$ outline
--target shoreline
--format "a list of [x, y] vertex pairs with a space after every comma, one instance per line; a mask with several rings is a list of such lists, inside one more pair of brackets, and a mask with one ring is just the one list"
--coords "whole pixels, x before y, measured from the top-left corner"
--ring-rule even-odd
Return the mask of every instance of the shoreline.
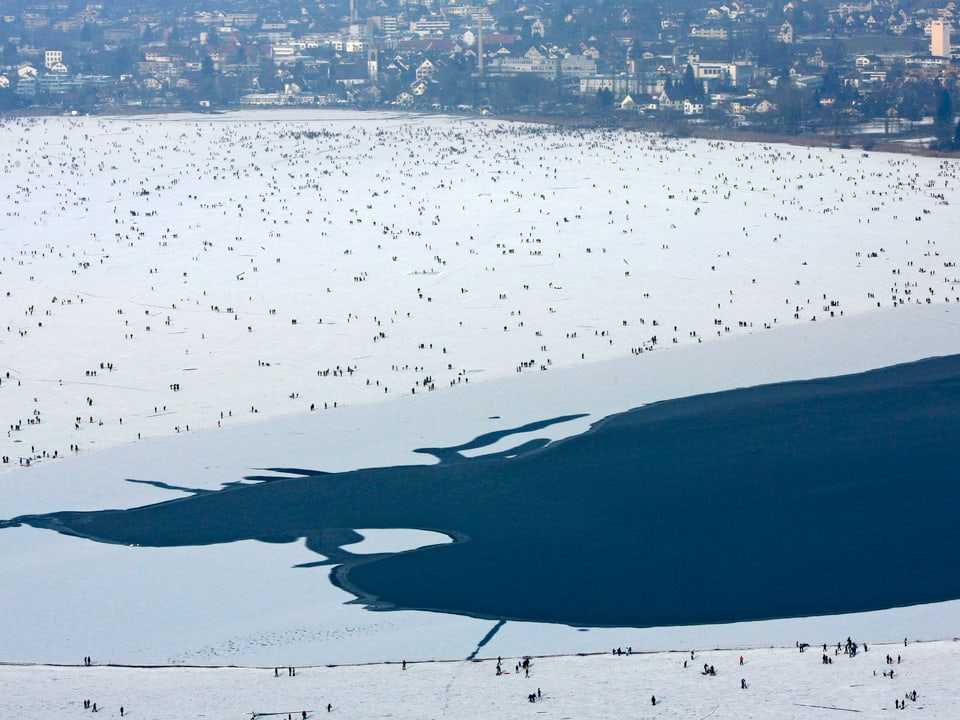
[[0, 123], [5, 118], [134, 118], [181, 117], [212, 118], [251, 113], [275, 114], [332, 113], [383, 114], [405, 116], [412, 118], [448, 118], [456, 120], [491, 121], [590, 130], [601, 128], [626, 132], [655, 133], [665, 137], [692, 138], [738, 143], [785, 145], [800, 147], [887, 153], [946, 159], [960, 159], [960, 151], [933, 150], [902, 135], [874, 135], [859, 133], [779, 133], [770, 131], [689, 124], [678, 126], [660, 121], [628, 118], [619, 115], [560, 118], [552, 116], [509, 113], [485, 115], [481, 114], [386, 108], [363, 108], [330, 106], [300, 107], [277, 106], [262, 108], [232, 107], [210, 112], [183, 109], [165, 110], [134, 108], [84, 115], [73, 115], [61, 112], [37, 112], [23, 111], [0, 113]]
[[960, 694], [951, 678], [960, 650], [955, 641], [943, 641], [861, 645], [858, 638], [852, 654], [830, 642], [825, 653], [819, 645], [780, 647], [684, 650], [667, 653], [640, 653], [615, 645], [604, 652], [564, 656], [505, 656], [502, 674], [495, 671], [496, 659], [447, 661], [412, 661], [344, 667], [279, 664], [253, 667], [177, 667], [151, 668], [90, 666], [0, 666], [0, 676], [5, 684], [0, 710], [49, 720], [96, 705], [96, 711], [116, 715], [177, 720], [200, 717], [244, 718], [287, 715], [299, 717], [447, 717], [459, 720], [520, 716], [528, 711], [544, 718], [604, 718], [626, 709], [641, 718], [713, 718], [717, 720], [741, 720], [745, 718], [834, 717], [838, 711], [856, 712], [877, 719], [901, 705], [934, 720], [953, 718], [960, 703]]
[[[356, 662], [298, 663], [297, 669], [352, 668], [396, 666], [405, 664], [410, 665], [476, 663], [496, 663], [498, 658], [509, 660], [538, 660], [564, 658], [571, 659], [609, 656], [615, 654], [605, 649], [554, 653], [526, 653], [511, 655], [493, 655], [464, 658], [454, 657], [412, 657]], [[231, 663], [227, 664], [154, 663], [143, 664], [93, 661], [89, 665], [82, 663], [0, 660], [0, 668], [24, 668], [29, 667], [52, 668], [102, 668], [148, 670], [231, 670], [270, 670], [278, 666], [274, 663], [258, 664]], [[733, 652], [798, 649], [800, 642], [815, 649], [822, 641], [810, 643], [797, 640], [798, 645], [748, 644], [701, 645], [692, 649], [701, 652]], [[629, 654], [623, 649], [623, 656], [640, 656], [689, 655], [691, 647], [669, 649], [631, 649]], [[960, 642], [960, 637], [934, 637], [930, 638], [908, 638], [909, 645], [947, 644]], [[904, 647], [902, 639], [888, 639], [884, 640], [868, 639], [868, 647]]]
[[882, 136], [858, 133], [841, 134], [813, 133], [785, 134], [760, 130], [727, 128], [690, 124], [678, 126], [653, 120], [647, 121], [617, 116], [577, 117], [563, 118], [509, 113], [489, 115], [390, 108], [363, 108], [328, 106], [306, 107], [278, 107], [271, 108], [232, 107], [213, 112], [201, 112], [185, 109], [160, 110], [134, 109], [76, 116], [61, 112], [26, 112], [0, 113], [0, 123], [5, 118], [68, 118], [84, 117], [105, 119], [179, 117], [212, 118], [251, 113], [273, 114], [321, 112], [395, 115], [416, 118], [446, 118], [465, 121], [491, 121], [584, 130], [618, 130], [630, 133], [653, 133], [669, 138], [706, 140], [748, 144], [788, 145], [798, 147], [897, 154], [929, 158], [960, 159], [960, 150], [948, 151], [931, 149], [902, 135]]

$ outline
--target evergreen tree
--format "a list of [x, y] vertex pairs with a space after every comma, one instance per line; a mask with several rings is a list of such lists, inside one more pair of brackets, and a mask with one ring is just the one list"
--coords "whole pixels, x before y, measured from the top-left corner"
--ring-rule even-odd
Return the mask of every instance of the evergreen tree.
[[934, 120], [934, 128], [937, 139], [940, 144], [948, 144], [952, 143], [951, 132], [954, 116], [951, 96], [948, 90], [944, 87], [939, 94], [935, 111]]
[[936, 111], [936, 118], [937, 122], [948, 124], [952, 124], [953, 118], [953, 114], [952, 101], [949, 93], [947, 89], [942, 89], [939, 98]]
[[685, 98], [692, 100], [699, 100], [703, 98], [703, 85], [696, 78], [692, 65], [687, 64], [685, 68], [682, 87], [682, 91]]

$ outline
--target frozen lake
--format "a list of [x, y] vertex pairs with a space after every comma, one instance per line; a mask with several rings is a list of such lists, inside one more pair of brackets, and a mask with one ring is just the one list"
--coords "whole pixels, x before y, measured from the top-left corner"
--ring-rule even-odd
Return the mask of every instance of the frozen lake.
[[[655, 135], [556, 128], [434, 117], [328, 112], [204, 117], [4, 119], [0, 127], [5, 192], [1, 219], [0, 402], [5, 424], [0, 481], [2, 520], [32, 515], [39, 527], [63, 527], [71, 536], [21, 524], [0, 529], [0, 602], [12, 619], [0, 631], [8, 659], [53, 661], [87, 656], [125, 662], [336, 662], [523, 652], [577, 652], [586, 644], [656, 648], [753, 642], [790, 644], [804, 634], [945, 637], [956, 624], [955, 592], [946, 569], [955, 564], [943, 468], [955, 465], [950, 359], [849, 379], [748, 390], [763, 385], [825, 378], [960, 354], [957, 324], [956, 163], [928, 158], [666, 139]], [[364, 605], [446, 611], [368, 612]]]

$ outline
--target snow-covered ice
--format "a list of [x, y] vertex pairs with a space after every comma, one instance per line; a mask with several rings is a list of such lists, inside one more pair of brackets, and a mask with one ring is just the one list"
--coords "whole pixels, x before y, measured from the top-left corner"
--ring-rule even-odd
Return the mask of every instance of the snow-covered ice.
[[[46, 718], [80, 717], [85, 699], [97, 704], [98, 711], [114, 719], [124, 708], [124, 717], [184, 719], [200, 717], [248, 719], [254, 714], [267, 718], [333, 717], [346, 718], [412, 717], [465, 719], [498, 717], [601, 718], [624, 715], [641, 718], [715, 718], [722, 720], [782, 718], [830, 718], [853, 713], [866, 718], [888, 717], [902, 700], [907, 711], [938, 719], [955, 717], [960, 695], [955, 678], [959, 649], [954, 641], [874, 645], [852, 658], [828, 646], [829, 664], [822, 664], [822, 646], [811, 647], [801, 654], [795, 647], [715, 650], [704, 648], [663, 653], [613, 655], [610, 651], [587, 656], [533, 657], [529, 674], [516, 668], [523, 658], [502, 656], [503, 675], [496, 676], [496, 656], [482, 661], [417, 662], [334, 667], [299, 666], [292, 677], [289, 666], [248, 668], [155, 668], [0, 666], [4, 689], [0, 707], [12, 715]], [[704, 664], [714, 667], [716, 675], [703, 675]], [[528, 695], [540, 692], [536, 702], [528, 702]]]
[[917, 303], [939, 306], [957, 300], [952, 218], [957, 165], [952, 161], [823, 149], [669, 140], [653, 135], [555, 129], [490, 121], [328, 112], [285, 115], [283, 121], [242, 114], [215, 117], [7, 119], [0, 126], [4, 193], [0, 232], [3, 422], [15, 428], [0, 446], [13, 463], [156, 437], [383, 400], [521, 373], [529, 374], [782, 327]]
[[[646, 134], [561, 129], [439, 117], [314, 112], [214, 116], [6, 119], [0, 120], [0, 290], [0, 456], [0, 516], [139, 505], [178, 497], [185, 488], [218, 488], [268, 466], [329, 470], [430, 461], [413, 449], [455, 445], [487, 432], [566, 414], [587, 413], [579, 420], [541, 430], [536, 437], [562, 438], [613, 412], [664, 399], [769, 382], [841, 374], [960, 351], [954, 214], [957, 162], [852, 151], [668, 139]], [[720, 678], [702, 678], [674, 655], [544, 659], [534, 665], [546, 699], [528, 709], [562, 717], [600, 717], [627, 707], [682, 717], [821, 717], [811, 704], [881, 711], [915, 684], [931, 716], [952, 718], [959, 707], [948, 670], [956, 654], [952, 643], [917, 643], [897, 680], [879, 677], [883, 649], [820, 668], [819, 653], [796, 657], [792, 642], [952, 637], [958, 603], [854, 615], [692, 628], [589, 629], [506, 622], [478, 649], [494, 622], [418, 612], [370, 613], [328, 582], [325, 570], [291, 567], [318, 559], [306, 547], [248, 542], [213, 547], [156, 549], [107, 546], [21, 526], [0, 531], [0, 645], [4, 661], [75, 662], [89, 653], [101, 662], [271, 665], [271, 671], [0, 667], [6, 709], [58, 717], [94, 695], [109, 709], [168, 716], [319, 710], [327, 701], [359, 718], [391, 713], [465, 718], [525, 712], [529, 681], [494, 677], [489, 664], [451, 663], [303, 670], [293, 683], [272, 678], [272, 666], [596, 651], [629, 644], [636, 650], [785, 645], [790, 649], [752, 651], [746, 693], [729, 653], [716, 655]], [[370, 553], [445, 540], [422, 532], [376, 533], [352, 549]]]

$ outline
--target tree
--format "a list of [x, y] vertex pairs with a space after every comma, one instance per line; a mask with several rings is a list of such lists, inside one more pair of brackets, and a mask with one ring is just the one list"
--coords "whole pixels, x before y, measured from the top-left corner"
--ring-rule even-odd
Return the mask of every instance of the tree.
[[778, 111], [777, 115], [781, 129], [790, 134], [796, 133], [802, 130], [805, 119], [804, 109], [805, 104], [804, 91], [792, 82], [786, 81], [781, 77], [772, 95], [773, 100], [777, 107]]
[[219, 104], [221, 99], [219, 89], [218, 79], [214, 63], [210, 55], [204, 53], [201, 62], [200, 76], [198, 86], [199, 99], [207, 101], [213, 104]]
[[394, 101], [402, 91], [402, 87], [398, 76], [394, 73], [387, 73], [381, 85], [381, 98], [385, 101]]
[[608, 88], [602, 88], [597, 91], [597, 102], [600, 109], [607, 109], [612, 106], [614, 99], [612, 91]]
[[102, 41], [102, 32], [100, 26], [95, 23], [89, 22], [85, 22], [82, 27], [80, 34], [80, 41], [86, 43], [94, 43]]
[[137, 58], [131, 48], [127, 46], [121, 46], [114, 52], [109, 66], [110, 74], [118, 77], [127, 74], [132, 74], [135, 69], [135, 65]]
[[[455, 60], [440, 64], [436, 79], [438, 83], [438, 100], [442, 105], [453, 106], [463, 104], [476, 105], [476, 82], [472, 74], [470, 64]], [[394, 93], [394, 97], [399, 93]]]
[[261, 58], [258, 78], [259, 88], [264, 92], [277, 92], [283, 90], [283, 84], [277, 74], [277, 70], [273, 60], [267, 57]]
[[823, 93], [835, 95], [839, 94], [843, 88], [843, 84], [838, 72], [835, 67], [829, 67], [824, 73], [822, 80], [822, 87]]
[[934, 116], [934, 130], [939, 144], [948, 144], [952, 141], [951, 132], [954, 117], [952, 101], [949, 91], [945, 88], [940, 91]]
[[4, 43], [2, 54], [2, 64], [11, 66], [16, 65], [19, 61], [19, 52], [17, 46], [11, 42]]
[[682, 90], [683, 94], [686, 99], [695, 100], [703, 99], [703, 85], [696, 78], [692, 65], [687, 64], [684, 73], [682, 84]]
[[11, 110], [26, 105], [25, 100], [17, 95], [16, 94], [13, 87], [7, 88], [0, 88], [0, 110]]

